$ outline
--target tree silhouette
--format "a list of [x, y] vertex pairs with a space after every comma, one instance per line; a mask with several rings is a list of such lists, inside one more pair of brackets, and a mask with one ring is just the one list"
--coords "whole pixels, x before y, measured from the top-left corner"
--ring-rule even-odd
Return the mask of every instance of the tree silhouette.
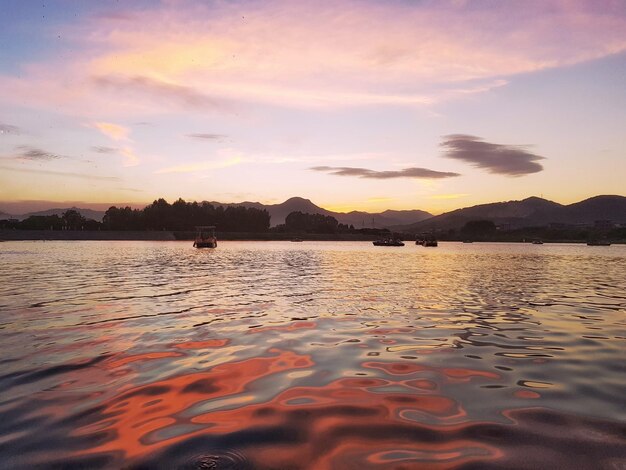
[[82, 230], [84, 227], [87, 220], [86, 218], [82, 216], [79, 212], [73, 209], [69, 209], [62, 214], [62, 218], [65, 228], [69, 230]]
[[220, 231], [229, 232], [263, 232], [269, 230], [270, 218], [268, 211], [240, 206], [216, 207], [207, 202], [187, 202], [180, 198], [170, 205], [165, 199], [161, 198], [156, 200], [142, 210], [133, 210], [129, 207], [121, 209], [114, 206], [108, 209], [103, 219], [104, 227], [109, 230], [158, 230], [193, 231], [196, 226], [209, 225], [216, 225]]

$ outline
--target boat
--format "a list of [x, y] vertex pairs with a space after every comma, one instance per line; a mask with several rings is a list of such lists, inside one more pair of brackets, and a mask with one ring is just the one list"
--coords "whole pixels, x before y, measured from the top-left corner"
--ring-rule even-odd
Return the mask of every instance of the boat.
[[415, 243], [417, 245], [423, 245], [425, 241], [426, 240], [421, 239], [417, 239]]
[[215, 235], [215, 226], [197, 226], [196, 228], [197, 234], [193, 246], [197, 248], [217, 248], [217, 239]]
[[539, 239], [534, 239], [532, 242], [532, 244], [538, 245], [542, 245], [543, 243], [543, 241]]
[[373, 245], [378, 246], [403, 246], [405, 245], [400, 239], [396, 238], [387, 238], [385, 239], [381, 239], [373, 241]]
[[437, 240], [425, 240], [422, 245], [425, 247], [437, 247], [438, 245], [438, 244]]
[[296, 237], [295, 237], [291, 239], [291, 242], [303, 242], [303, 239]]
[[605, 240], [591, 240], [587, 241], [587, 243], [588, 246], [610, 246], [611, 244], [609, 241]]

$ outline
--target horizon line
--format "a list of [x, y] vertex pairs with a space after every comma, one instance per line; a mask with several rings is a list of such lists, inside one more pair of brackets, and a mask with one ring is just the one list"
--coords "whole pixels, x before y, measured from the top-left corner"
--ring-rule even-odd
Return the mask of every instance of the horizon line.
[[[115, 203], [103, 202], [71, 201], [33, 200], [18, 200], [16, 201], [0, 201], [0, 212], [12, 216], [20, 216], [32, 213], [58, 209], [83, 209], [106, 212], [110, 207], [130, 207], [134, 209], [142, 209], [153, 202], [120, 202]], [[247, 203], [267, 206], [283, 204], [292, 199], [301, 199], [309, 202], [321, 209], [331, 212], [345, 214], [353, 212], [364, 212], [370, 214], [381, 214], [387, 211], [423, 211], [436, 216], [462, 209], [484, 205], [520, 201], [535, 198], [553, 202], [565, 206], [573, 204], [597, 197], [626, 197], [626, 195], [616, 194], [596, 194], [573, 202], [565, 203], [542, 197], [533, 195], [518, 199], [511, 199], [481, 203], [456, 207], [446, 211], [433, 211], [418, 208], [404, 209], [392, 209], [388, 208], [380, 211], [373, 212], [361, 209], [341, 210], [329, 209], [314, 202], [309, 198], [298, 196], [292, 196], [279, 203], [269, 203], [247, 200], [236, 202], [226, 202], [203, 200], [199, 201], [180, 197], [172, 199], [171, 203], [182, 198], [185, 202], [206, 202], [216, 205], [238, 205]], [[18, 204], [48, 206], [48, 207], [17, 212], [6, 212], [5, 205], [20, 205]], [[153, 200], [166, 199], [161, 197]]]

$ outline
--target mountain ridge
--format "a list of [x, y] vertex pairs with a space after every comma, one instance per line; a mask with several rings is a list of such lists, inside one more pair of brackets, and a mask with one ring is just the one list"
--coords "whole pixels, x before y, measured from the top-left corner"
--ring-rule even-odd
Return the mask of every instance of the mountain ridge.
[[[297, 211], [335, 217], [341, 223], [359, 228], [384, 228], [411, 233], [416, 233], [433, 230], [459, 229], [469, 220], [490, 220], [497, 224], [517, 228], [532, 226], [544, 226], [551, 223], [574, 224], [590, 224], [597, 220], [611, 220], [617, 223], [626, 223], [626, 197], [618, 195], [598, 195], [567, 205], [534, 196], [523, 199], [482, 204], [453, 210], [436, 216], [421, 210], [386, 210], [377, 214], [363, 211], [335, 212], [319, 207], [310, 200], [302, 197], [292, 197], [281, 203], [273, 204], [264, 204], [253, 201], [231, 203], [209, 202], [216, 206], [241, 206], [267, 210], [271, 217], [271, 226], [282, 224], [289, 213]], [[70, 207], [72, 208], [56, 208], [19, 215], [12, 215], [0, 210], [0, 217], [15, 218], [22, 220], [33, 215], [60, 215], [68, 209], [74, 209], [81, 213], [84, 217], [100, 221], [106, 212], [85, 208]]]
[[253, 207], [260, 209], [267, 209], [271, 217], [270, 222], [272, 226], [283, 224], [288, 214], [295, 211], [299, 211], [304, 213], [319, 214], [336, 218], [340, 224], [353, 225], [357, 228], [369, 228], [373, 227], [384, 228], [401, 223], [406, 223], [409, 221], [416, 222], [432, 217], [432, 214], [421, 210], [415, 210], [397, 211], [389, 210], [379, 213], [372, 213], [360, 211], [340, 212], [331, 211], [318, 206], [309, 199], [301, 197], [292, 197], [281, 203], [264, 205], [258, 202], [222, 203], [211, 201], [212, 205]]
[[600, 195], [567, 205], [561, 204], [534, 196], [521, 200], [515, 200], [484, 204], [453, 210], [413, 224], [392, 226], [391, 229], [411, 233], [416, 233], [435, 230], [458, 229], [471, 220], [491, 220], [497, 225], [509, 226], [511, 228], [518, 228], [536, 226], [544, 226], [552, 223], [571, 224], [591, 224], [598, 220], [610, 220], [616, 223], [626, 223], [626, 197], [617, 195]]

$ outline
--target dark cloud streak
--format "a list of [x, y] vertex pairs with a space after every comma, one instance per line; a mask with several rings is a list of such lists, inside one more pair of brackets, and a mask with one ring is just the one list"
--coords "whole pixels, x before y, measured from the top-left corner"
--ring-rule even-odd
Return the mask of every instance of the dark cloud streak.
[[21, 134], [21, 131], [19, 127], [13, 125], [2, 123], [0, 123], [0, 134], [12, 134], [17, 135]]
[[92, 146], [91, 149], [95, 152], [103, 154], [113, 154], [119, 152], [120, 149], [112, 147], [102, 146]]
[[341, 176], [347, 176], [363, 178], [378, 179], [407, 178], [439, 179], [460, 176], [460, 173], [448, 172], [443, 172], [422, 168], [411, 167], [396, 171], [378, 171], [364, 168], [317, 166], [309, 169], [315, 171], [326, 172], [332, 175]]
[[478, 168], [486, 169], [491, 173], [501, 174], [511, 176], [521, 176], [539, 172], [543, 170], [543, 166], [536, 162], [545, 158], [527, 151], [524, 146], [516, 146], [490, 143], [476, 136], [459, 134], [444, 136], [441, 145], [445, 150], [444, 157], [467, 162]]
[[190, 134], [186, 134], [186, 137], [197, 139], [211, 140], [218, 141], [225, 139], [227, 136], [222, 134], [200, 133], [194, 133]]
[[61, 159], [65, 157], [52, 153], [34, 147], [26, 146], [18, 146], [15, 150], [19, 150], [19, 154], [13, 158], [19, 160], [38, 161], [48, 161]]

